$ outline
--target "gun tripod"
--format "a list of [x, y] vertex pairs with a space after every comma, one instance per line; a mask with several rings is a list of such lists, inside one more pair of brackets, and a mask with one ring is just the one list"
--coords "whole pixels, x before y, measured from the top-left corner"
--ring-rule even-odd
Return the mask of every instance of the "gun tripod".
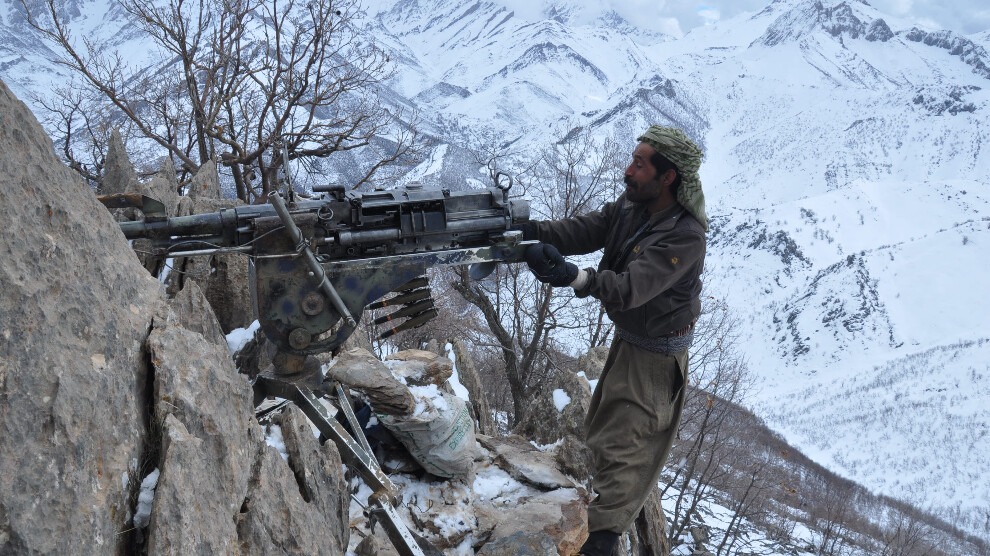
[[391, 542], [401, 556], [440, 556], [440, 551], [430, 545], [428, 541], [417, 536], [409, 530], [395, 509], [395, 505], [399, 499], [397, 488], [380, 467], [349, 403], [349, 398], [341, 385], [336, 383], [337, 406], [344, 414], [354, 434], [350, 434], [337, 419], [331, 416], [314, 391], [308, 387], [284, 379], [262, 375], [257, 377], [254, 386], [256, 397], [279, 397], [295, 404], [318, 429], [322, 435], [335, 443], [345, 463], [358, 473], [373, 492], [369, 499], [370, 519], [383, 525]]

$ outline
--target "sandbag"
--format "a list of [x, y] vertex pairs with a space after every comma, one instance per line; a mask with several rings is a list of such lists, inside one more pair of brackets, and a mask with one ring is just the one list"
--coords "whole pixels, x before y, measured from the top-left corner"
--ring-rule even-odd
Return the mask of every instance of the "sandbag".
[[466, 477], [470, 472], [477, 450], [477, 445], [473, 421], [469, 413], [466, 402], [455, 396], [438, 390], [434, 387], [429, 387], [430, 395], [418, 395], [416, 387], [411, 388], [417, 400], [417, 409], [412, 415], [404, 416], [378, 414], [378, 419], [406, 448], [414, 459], [428, 472], [439, 477], [450, 478]]

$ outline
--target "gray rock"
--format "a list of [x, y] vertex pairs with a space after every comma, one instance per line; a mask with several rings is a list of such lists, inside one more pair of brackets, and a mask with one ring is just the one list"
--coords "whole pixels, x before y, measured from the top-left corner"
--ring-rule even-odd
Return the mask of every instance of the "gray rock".
[[593, 462], [591, 452], [582, 438], [572, 434], [566, 434], [559, 442], [553, 452], [553, 458], [559, 470], [569, 476], [582, 481], [589, 479], [593, 472]]
[[517, 506], [508, 511], [504, 507], [497, 511], [500, 517], [487, 542], [476, 552], [480, 556], [517, 556], [565, 554], [575, 554], [587, 536], [587, 524], [586, 501], [582, 492], [571, 489], [558, 489], [520, 500]]
[[473, 358], [461, 340], [456, 339], [451, 342], [456, 359], [459, 380], [469, 393], [473, 415], [477, 423], [478, 430], [481, 434], [494, 435], [498, 433], [496, 424], [482, 386]]
[[[568, 435], [583, 438], [585, 430], [584, 422], [591, 399], [591, 392], [586, 381], [575, 374], [565, 371], [554, 374], [551, 379], [533, 392], [523, 420], [519, 422], [513, 430], [513, 433], [527, 437], [541, 444], [551, 444]], [[564, 391], [570, 401], [559, 410], [553, 393], [557, 390]]]
[[406, 349], [387, 356], [385, 360], [393, 362], [389, 365], [392, 374], [401, 377], [411, 386], [442, 385], [452, 376], [453, 364], [449, 359], [429, 351], [414, 349]]
[[542, 532], [530, 533], [520, 531], [507, 536], [496, 539], [486, 544], [476, 553], [480, 556], [529, 556], [558, 554], [554, 540], [550, 535]]
[[577, 373], [583, 372], [588, 380], [595, 380], [599, 379], [604, 367], [611, 346], [598, 346], [590, 349], [585, 355], [579, 357], [577, 365]]
[[237, 374], [225, 345], [198, 332], [181, 327], [183, 322], [199, 322], [202, 317], [177, 315], [183, 306], [205, 307], [205, 300], [184, 304], [174, 303], [155, 318], [154, 327], [148, 339], [149, 350], [155, 367], [155, 379], [153, 418], [164, 426], [159, 480], [149, 530], [148, 551], [155, 554], [230, 553], [238, 544], [236, 520], [247, 494], [257, 450], [262, 441], [261, 431], [253, 417], [253, 391], [244, 376]]
[[187, 278], [198, 283], [202, 289], [214, 312], [223, 331], [227, 333], [237, 328], [247, 328], [255, 319], [249, 279], [249, 261], [247, 255], [232, 253], [215, 255], [211, 257], [186, 258], [184, 269]]
[[524, 438], [517, 436], [502, 437], [498, 438], [478, 435], [478, 440], [483, 447], [494, 454], [494, 462], [511, 476], [521, 482], [546, 490], [575, 487], [575, 482], [563, 474], [556, 468], [552, 455], [539, 451]]
[[142, 445], [149, 427], [146, 417], [148, 366], [143, 344], [152, 315], [162, 303], [158, 283], [139, 265], [113, 219], [80, 178], [56, 159], [51, 142], [29, 110], [0, 82], [0, 218], [4, 228], [0, 242], [0, 376], [0, 553], [47, 553], [110, 554], [122, 549], [128, 538], [131, 490], [135, 487], [137, 465], [145, 459]]
[[337, 380], [342, 384], [361, 391], [365, 395], [376, 412], [383, 414], [402, 416], [411, 415], [416, 407], [416, 401], [407, 386], [397, 380], [383, 362], [366, 350], [359, 348], [353, 348], [339, 353], [334, 364], [327, 369], [326, 380]]
[[387, 536], [383, 527], [377, 527], [374, 533], [364, 538], [355, 548], [354, 553], [358, 556], [399, 556], [398, 552], [393, 546]]
[[[140, 181], [136, 178], [128, 182], [125, 193], [135, 193], [146, 196], [161, 202], [165, 207], [165, 214], [170, 217], [178, 215], [179, 197], [175, 190], [176, 186], [175, 170], [165, 158], [165, 165], [162, 171], [150, 180], [145, 182]], [[152, 243], [150, 239], [136, 239], [132, 243], [134, 251], [144, 268], [153, 276], [161, 276], [167, 263], [163, 257], [152, 254]], [[113, 210], [114, 215], [117, 220], [122, 222], [142, 219], [141, 211], [133, 208]], [[111, 180], [120, 180], [125, 178], [111, 178]], [[123, 161], [117, 166], [124, 166]], [[126, 157], [126, 153], [119, 156]]]
[[187, 196], [193, 199], [222, 199], [216, 163], [211, 159], [201, 165], [199, 169], [193, 177], [188, 187]]
[[272, 447], [261, 446], [249, 492], [237, 520], [238, 533], [243, 546], [251, 546], [251, 553], [266, 554], [294, 554], [338, 556], [346, 551], [349, 536], [348, 513], [349, 498], [340, 456], [333, 444], [329, 442], [321, 446], [313, 434], [308, 421], [299, 409], [291, 407], [273, 420], [281, 428], [288, 458], [288, 465]]
[[196, 282], [191, 282], [188, 286], [179, 292], [169, 304], [176, 325], [187, 330], [198, 333], [208, 342], [215, 345], [226, 345], [225, 333], [220, 327], [210, 305]]
[[320, 446], [303, 414], [293, 407], [274, 421], [281, 428], [287, 461], [263, 441], [261, 429], [253, 417], [253, 392], [245, 377], [236, 373], [217, 321], [195, 283], [191, 283], [157, 316], [148, 343], [156, 369], [155, 420], [163, 424], [160, 477], [148, 533], [149, 554], [220, 553], [250, 553], [341, 554], [348, 541], [347, 514], [349, 500], [340, 457], [333, 443]]
[[113, 129], [111, 133], [105, 158], [102, 180], [97, 194], [103, 195], [120, 194], [134, 189], [138, 181], [136, 172], [127, 154], [119, 129]]
[[[245, 328], [255, 320], [249, 277], [249, 260], [246, 254], [228, 253], [209, 256], [191, 257], [178, 257], [171, 261], [172, 270], [168, 282], [168, 293], [173, 296], [184, 287], [187, 282], [196, 281], [209, 302], [225, 334], [237, 328]], [[179, 198], [177, 211], [180, 216], [192, 214], [210, 213], [242, 205], [242, 201], [221, 199], [202, 196], [194, 199], [186, 196]], [[201, 169], [197, 176], [207, 170]]]
[[660, 495], [658, 489], [653, 489], [636, 519], [629, 534], [635, 536], [635, 541], [639, 548], [641, 554], [670, 554], [671, 548], [667, 535], [667, 524], [661, 503]]
[[178, 186], [174, 170], [166, 158], [161, 170], [148, 181], [136, 181], [131, 183], [127, 193], [136, 193], [150, 197], [164, 204], [166, 216], [177, 216], [179, 197], [177, 191]]

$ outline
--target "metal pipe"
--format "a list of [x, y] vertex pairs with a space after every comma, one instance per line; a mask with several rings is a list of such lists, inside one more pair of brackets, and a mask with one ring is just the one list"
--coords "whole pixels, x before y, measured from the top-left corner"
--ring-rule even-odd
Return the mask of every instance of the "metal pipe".
[[328, 279], [323, 268], [292, 218], [279, 192], [272, 192], [269, 196], [272, 205], [281, 219], [297, 250], [303, 257], [310, 269], [311, 273], [319, 282], [319, 286], [329, 298], [334, 307], [350, 326], [356, 326], [356, 321], [349, 311], [341, 298]]

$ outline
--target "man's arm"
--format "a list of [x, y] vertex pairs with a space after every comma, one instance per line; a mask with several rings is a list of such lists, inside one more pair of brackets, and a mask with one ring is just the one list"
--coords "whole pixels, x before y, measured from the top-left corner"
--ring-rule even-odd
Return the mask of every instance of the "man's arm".
[[703, 259], [705, 252], [705, 236], [692, 230], [672, 237], [666, 238], [664, 242], [649, 246], [620, 273], [607, 270], [584, 269], [578, 280], [586, 279], [583, 284], [576, 284], [576, 296], [581, 297], [592, 296], [600, 300], [608, 311], [622, 311], [639, 307], [672, 287], [689, 272], [696, 271], [696, 265]]
[[525, 239], [535, 239], [555, 246], [562, 255], [575, 255], [591, 253], [604, 247], [610, 225], [611, 217], [615, 209], [614, 203], [607, 203], [602, 210], [561, 220], [551, 221], [533, 221], [535, 235]]

